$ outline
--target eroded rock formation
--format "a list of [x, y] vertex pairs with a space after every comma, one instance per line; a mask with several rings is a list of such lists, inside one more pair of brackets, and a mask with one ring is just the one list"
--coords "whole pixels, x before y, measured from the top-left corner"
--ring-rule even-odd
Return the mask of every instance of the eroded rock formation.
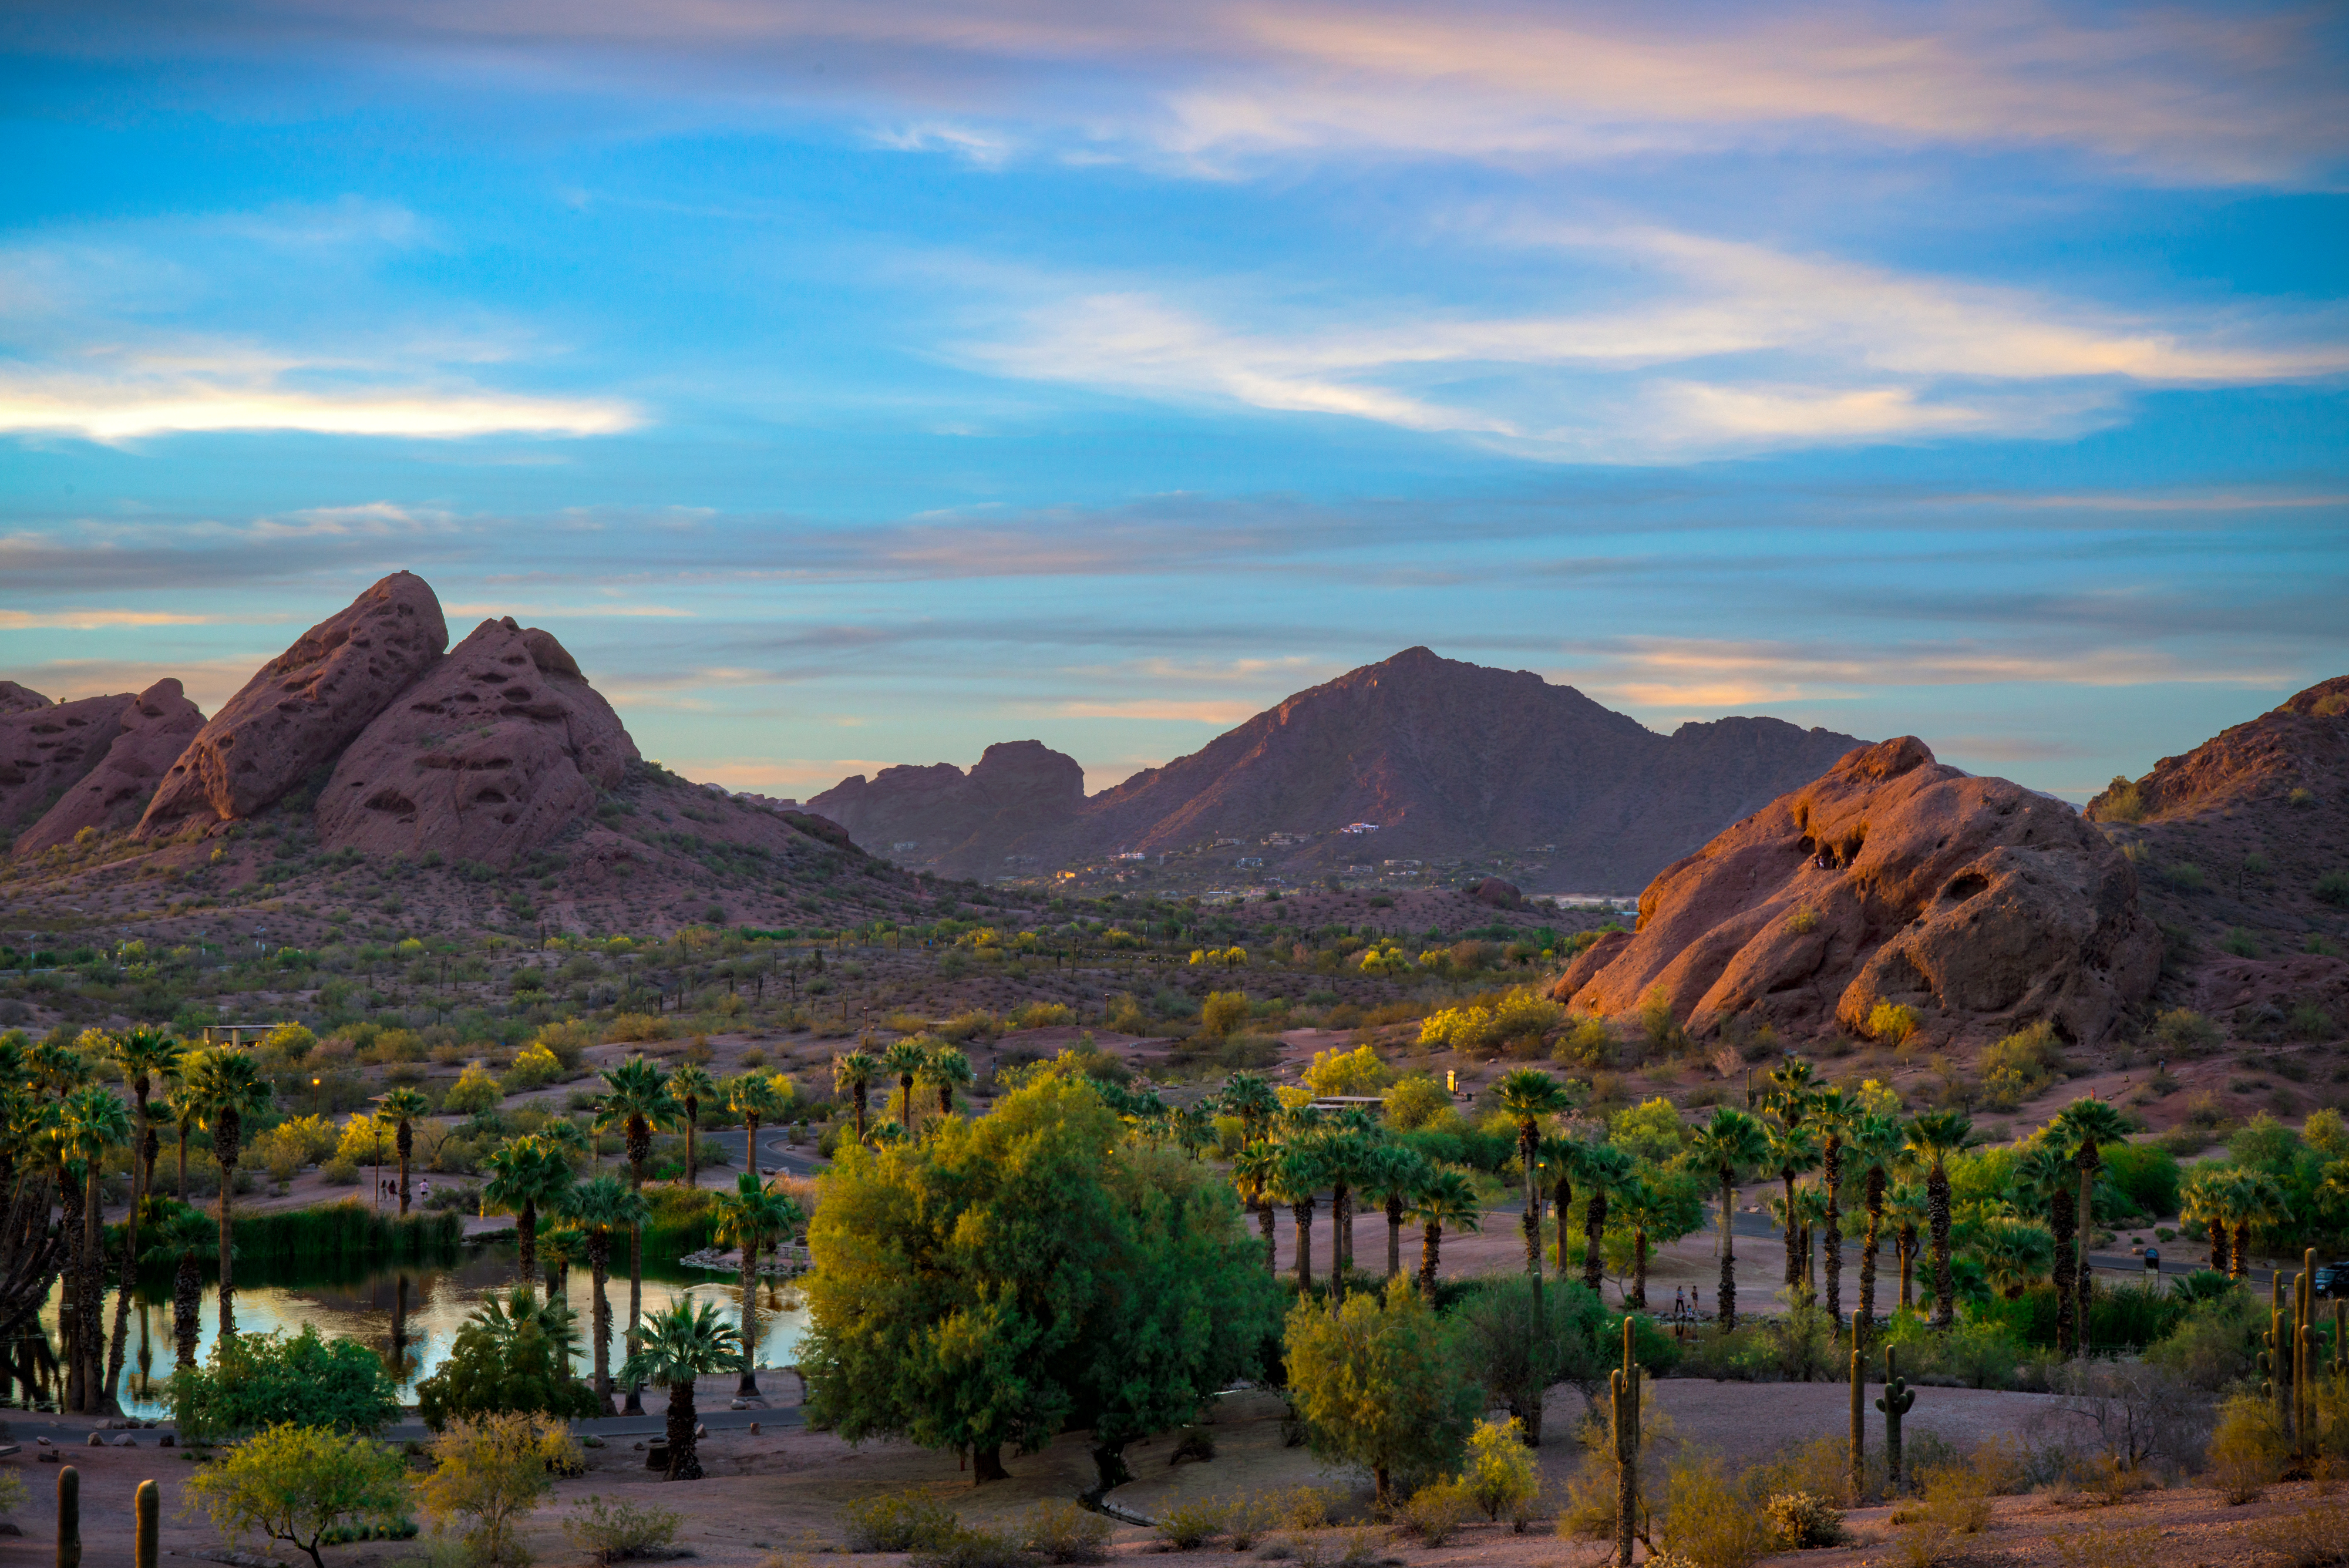
[[40, 693], [9, 680], [0, 680], [0, 716], [52, 707], [50, 701]]
[[2121, 853], [2068, 805], [2001, 779], [1972, 777], [1937, 763], [1920, 740], [1904, 737], [1849, 752], [1825, 776], [1775, 800], [1660, 874], [1641, 896], [1637, 932], [1582, 955], [1552, 991], [1557, 999], [1604, 1015], [1630, 1014], [1659, 986], [1677, 1017], [1701, 1031], [1740, 1012], [1755, 1015], [1798, 1037], [1839, 1026], [1860, 1033], [1879, 1000], [1913, 1006], [1935, 1034], [1982, 1033], [2045, 1018], [2071, 1041], [2095, 1042], [2151, 994], [2160, 966], [2159, 930], [2138, 909], [2135, 872]]
[[615, 711], [584, 680], [574, 660], [550, 634], [504, 619], [485, 621], [363, 729], [344, 753], [318, 801], [316, 816], [324, 846], [415, 857], [429, 850], [451, 858], [506, 867], [593, 814], [600, 790], [616, 786], [637, 752]]
[[11, 836], [32, 824], [98, 764], [122, 729], [122, 716], [137, 699], [123, 692], [28, 708], [0, 715], [0, 835]]
[[447, 644], [447, 632], [440, 607], [429, 586], [414, 574], [400, 571], [379, 580], [333, 618], [316, 625], [263, 669], [202, 728], [167, 774], [138, 826], [142, 837], [169, 834], [191, 822], [217, 824], [247, 816], [289, 792], [314, 770], [334, 759], [373, 719], [434, 665]]
[[181, 681], [166, 677], [127, 702], [119, 711], [118, 731], [94, 766], [76, 783], [16, 842], [17, 853], [34, 853], [71, 840], [85, 827], [111, 832], [136, 825], [163, 776], [204, 725], [204, 715], [184, 694]]

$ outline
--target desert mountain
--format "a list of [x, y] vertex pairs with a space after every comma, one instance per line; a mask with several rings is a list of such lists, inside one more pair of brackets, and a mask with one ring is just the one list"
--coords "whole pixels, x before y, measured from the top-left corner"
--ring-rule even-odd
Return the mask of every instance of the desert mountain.
[[2179, 756], [2162, 758], [2142, 779], [2119, 779], [2088, 804], [2087, 813], [2137, 866], [2147, 908], [2168, 936], [2164, 1001], [2201, 1011], [2245, 1039], [2281, 1039], [2316, 1028], [2316, 1014], [2349, 1023], [2349, 675], [2323, 681]]
[[2096, 1043], [2151, 995], [2161, 965], [2161, 933], [2138, 911], [2135, 871], [2120, 850], [2068, 805], [2002, 779], [1971, 776], [1938, 763], [1920, 740], [1904, 737], [1852, 751], [1822, 776], [1772, 802], [1662, 872], [1642, 893], [1636, 933], [1604, 939], [1576, 961], [1552, 989], [1554, 998], [1606, 1016], [1630, 1015], [1659, 989], [1679, 1020], [1698, 1032], [1741, 1014], [1799, 1038], [1836, 1027], [1863, 1033], [1878, 1002], [1914, 1008], [1930, 1038], [1977, 1037], [2045, 1018], [2069, 1041]]
[[[636, 929], [720, 919], [761, 925], [837, 924], [849, 915], [905, 906], [906, 877], [862, 856], [838, 826], [804, 814], [764, 809], [644, 763], [620, 719], [553, 635], [506, 618], [484, 620], [452, 649], [439, 599], [421, 578], [403, 571], [378, 581], [267, 663], [208, 722], [169, 677], [142, 691], [56, 703], [12, 682], [0, 687], [0, 831], [15, 838], [8, 901], [29, 915], [49, 908], [79, 920], [142, 909], [158, 879], [186, 907], [274, 896], [316, 882], [329, 903], [348, 904], [355, 864], [381, 883], [365, 900], [481, 924], [552, 913], [556, 924]], [[510, 876], [529, 891], [492, 891]]]
[[[1668, 737], [1533, 673], [1486, 669], [1414, 648], [1290, 697], [1191, 753], [1087, 799], [1076, 763], [1033, 742], [992, 748], [968, 776], [947, 763], [849, 779], [808, 804], [844, 826], [868, 851], [964, 875], [995, 875], [1012, 854], [1046, 861], [1133, 852], [1154, 855], [1227, 837], [1273, 867], [1312, 876], [1372, 859], [1457, 857], [1543, 846], [1540, 886], [1559, 890], [1629, 890], [1764, 801], [1822, 772], [1859, 740], [1761, 717], [1685, 724]], [[1376, 834], [1343, 835], [1350, 823], [1377, 823]], [[1263, 846], [1271, 835], [1298, 836], [1301, 843]]]

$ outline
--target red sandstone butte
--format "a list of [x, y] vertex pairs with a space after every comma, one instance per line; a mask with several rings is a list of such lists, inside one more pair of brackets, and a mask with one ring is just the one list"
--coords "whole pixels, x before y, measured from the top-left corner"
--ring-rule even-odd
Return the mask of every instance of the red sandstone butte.
[[187, 698], [178, 679], [163, 678], [129, 702], [120, 712], [120, 728], [97, 765], [61, 796], [16, 843], [16, 853], [30, 854], [69, 842], [85, 827], [104, 832], [127, 828], [138, 823], [159, 782], [205, 723], [202, 711]]

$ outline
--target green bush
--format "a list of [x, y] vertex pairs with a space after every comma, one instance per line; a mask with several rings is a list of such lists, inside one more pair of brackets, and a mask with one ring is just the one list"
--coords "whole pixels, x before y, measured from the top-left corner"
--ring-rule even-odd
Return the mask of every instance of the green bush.
[[839, 1520], [851, 1552], [904, 1552], [941, 1549], [948, 1545], [961, 1526], [953, 1510], [931, 1498], [910, 1494], [884, 1494], [849, 1504], [841, 1511]]
[[1046, 1563], [1057, 1564], [1095, 1564], [1107, 1562], [1113, 1529], [1108, 1518], [1064, 1500], [1038, 1504], [1021, 1521], [1021, 1544]]
[[2339, 907], [2349, 908], [2349, 871], [2334, 871], [2325, 873], [2318, 877], [2313, 888], [2315, 897], [2324, 902]]
[[574, 1543], [600, 1565], [639, 1556], [667, 1555], [683, 1521], [678, 1511], [618, 1499], [608, 1502], [595, 1493], [584, 1500], [585, 1509], [564, 1521], [562, 1528]]
[[323, 1340], [314, 1325], [305, 1325], [297, 1336], [232, 1334], [215, 1343], [207, 1365], [176, 1370], [168, 1393], [175, 1425], [184, 1441], [207, 1442], [288, 1423], [347, 1432], [372, 1433], [400, 1417], [401, 1407], [381, 1358], [371, 1348], [354, 1339]]
[[2147, 1216], [2175, 1215], [2178, 1208], [2181, 1170], [2175, 1156], [2156, 1144], [2128, 1144], [2105, 1147], [2100, 1151], [2105, 1168], [2103, 1179], [2138, 1212]]
[[1221, 1500], [1195, 1499], [1175, 1501], [1160, 1508], [1154, 1529], [1158, 1537], [1169, 1551], [1189, 1551], [1198, 1548], [1223, 1532], [1232, 1507]]

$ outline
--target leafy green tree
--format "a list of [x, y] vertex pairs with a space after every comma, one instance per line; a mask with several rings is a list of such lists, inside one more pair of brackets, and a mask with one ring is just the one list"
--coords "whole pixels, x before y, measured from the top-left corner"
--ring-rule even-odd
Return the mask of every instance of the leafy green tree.
[[736, 1246], [741, 1253], [740, 1342], [742, 1351], [739, 1394], [755, 1398], [760, 1393], [755, 1377], [755, 1357], [759, 1341], [757, 1320], [757, 1271], [760, 1253], [765, 1247], [788, 1239], [807, 1216], [792, 1196], [767, 1187], [748, 1172], [739, 1174], [736, 1192], [719, 1201], [716, 1237], [719, 1244]]
[[438, 1432], [452, 1419], [471, 1419], [490, 1414], [536, 1413], [566, 1419], [590, 1417], [602, 1413], [593, 1389], [571, 1372], [576, 1336], [574, 1314], [560, 1300], [541, 1301], [533, 1289], [523, 1284], [503, 1300], [489, 1294], [458, 1331], [446, 1361], [417, 1387], [420, 1414], [427, 1426]]
[[622, 1370], [630, 1383], [650, 1382], [665, 1385], [669, 1392], [665, 1423], [669, 1453], [667, 1480], [699, 1480], [703, 1475], [696, 1449], [695, 1379], [724, 1370], [744, 1355], [735, 1329], [720, 1322], [712, 1304], [681, 1299], [649, 1321], [637, 1346]]
[[678, 1118], [686, 1138], [686, 1158], [681, 1185], [689, 1191], [698, 1186], [698, 1136], [699, 1113], [704, 1103], [716, 1103], [720, 1094], [718, 1084], [702, 1065], [688, 1061], [678, 1065], [670, 1075], [667, 1091], [679, 1108]]
[[186, 1086], [203, 1123], [212, 1134], [215, 1157], [222, 1169], [217, 1218], [220, 1249], [218, 1279], [220, 1330], [223, 1336], [234, 1334], [232, 1228], [233, 1182], [244, 1119], [265, 1113], [272, 1101], [272, 1086], [253, 1059], [239, 1051], [224, 1048], [198, 1053], [190, 1059]]
[[519, 1537], [518, 1523], [542, 1502], [558, 1473], [577, 1473], [582, 1458], [565, 1432], [534, 1416], [516, 1414], [456, 1421], [436, 1437], [430, 1451], [435, 1467], [416, 1490], [424, 1514], [444, 1529], [461, 1525], [465, 1561], [474, 1568], [525, 1568], [531, 1560]]
[[1725, 1106], [1716, 1108], [1710, 1122], [1697, 1132], [1691, 1144], [1690, 1157], [1714, 1177], [1720, 1194], [1721, 1263], [1718, 1291], [1718, 1319], [1723, 1330], [1734, 1328], [1736, 1318], [1736, 1286], [1733, 1226], [1735, 1190], [1740, 1171], [1758, 1165], [1768, 1154], [1768, 1139], [1762, 1124], [1746, 1112]]
[[416, 1088], [402, 1086], [392, 1089], [378, 1098], [376, 1118], [394, 1128], [398, 1171], [398, 1214], [404, 1218], [409, 1214], [410, 1197], [409, 1177], [416, 1125], [430, 1113], [430, 1104]]
[[968, 1448], [978, 1482], [1004, 1478], [1003, 1446], [1033, 1453], [1071, 1425], [1093, 1430], [1103, 1477], [1122, 1473], [1124, 1443], [1187, 1420], [1214, 1391], [1249, 1373], [1274, 1323], [1273, 1292], [1226, 1185], [1180, 1155], [1133, 1148], [1098, 1086], [1070, 1069], [1038, 1072], [981, 1118], [945, 1121], [933, 1139], [874, 1150], [847, 1146], [826, 1175], [809, 1232], [811, 1325], [801, 1350], [812, 1419], [852, 1441], [891, 1434], [929, 1448]]
[[348, 1338], [323, 1339], [313, 1324], [295, 1334], [224, 1335], [217, 1339], [203, 1368], [181, 1367], [172, 1376], [169, 1393], [175, 1425], [186, 1440], [203, 1441], [289, 1422], [370, 1434], [398, 1419], [401, 1408], [396, 1390], [380, 1357], [362, 1342]]
[[1398, 1279], [1380, 1297], [1356, 1294], [1334, 1315], [1302, 1299], [1290, 1310], [1286, 1327], [1286, 1362], [1291, 1396], [1314, 1453], [1327, 1459], [1361, 1465], [1371, 1472], [1381, 1504], [1393, 1506], [1395, 1472], [1433, 1475], [1456, 1468], [1485, 1394], [1460, 1351], [1456, 1334], [1421, 1294]]
[[1505, 1274], [1487, 1279], [1450, 1314], [1469, 1367], [1482, 1380], [1493, 1401], [1506, 1407], [1516, 1420], [1525, 1444], [1537, 1448], [1541, 1444], [1543, 1395], [1560, 1381], [1571, 1382], [1589, 1396], [1605, 1386], [1609, 1362], [1597, 1346], [1606, 1324], [1606, 1313], [1597, 1295], [1576, 1282], [1561, 1282], [1536, 1296], [1529, 1281]]
[[290, 1422], [272, 1425], [230, 1449], [219, 1460], [187, 1478], [183, 1490], [191, 1504], [205, 1511], [219, 1532], [233, 1540], [254, 1531], [305, 1552], [317, 1568], [325, 1568], [320, 1546], [330, 1532], [355, 1526], [398, 1521], [409, 1498], [406, 1464], [400, 1453], [360, 1435]]

